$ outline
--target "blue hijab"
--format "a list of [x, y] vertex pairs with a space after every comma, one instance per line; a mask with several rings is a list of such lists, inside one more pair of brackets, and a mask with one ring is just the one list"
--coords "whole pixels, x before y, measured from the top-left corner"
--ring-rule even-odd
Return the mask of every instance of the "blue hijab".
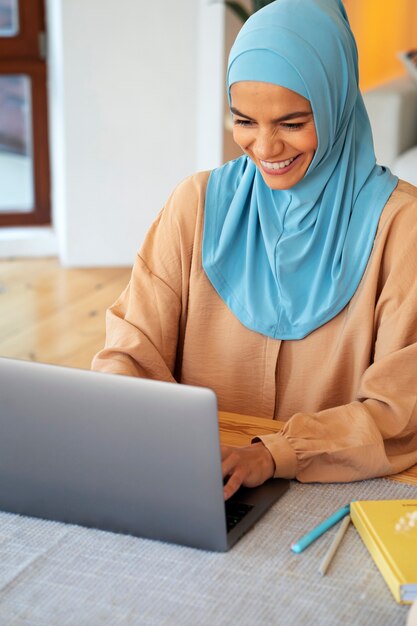
[[341, 0], [277, 0], [256, 13], [243, 26], [230, 53], [227, 78], [228, 93], [232, 84], [239, 81], [260, 81], [276, 84], [295, 91], [311, 102], [319, 145], [303, 179], [289, 190], [270, 190], [252, 160], [245, 156], [227, 163], [210, 174], [206, 195], [203, 246], [203, 267], [210, 281], [226, 305], [247, 328], [273, 338], [301, 339], [337, 315], [354, 295], [367, 265], [381, 212], [397, 183], [397, 178], [386, 168], [376, 165], [370, 124], [358, 87], [357, 50]]

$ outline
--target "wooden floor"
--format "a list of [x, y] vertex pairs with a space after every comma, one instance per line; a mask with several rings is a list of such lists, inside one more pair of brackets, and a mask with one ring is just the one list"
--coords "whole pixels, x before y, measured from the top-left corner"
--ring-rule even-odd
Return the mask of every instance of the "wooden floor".
[[105, 311], [127, 285], [131, 268], [67, 269], [63, 269], [56, 258], [0, 260], [0, 355], [22, 359], [89, 369], [92, 357], [103, 346], [105, 333]]

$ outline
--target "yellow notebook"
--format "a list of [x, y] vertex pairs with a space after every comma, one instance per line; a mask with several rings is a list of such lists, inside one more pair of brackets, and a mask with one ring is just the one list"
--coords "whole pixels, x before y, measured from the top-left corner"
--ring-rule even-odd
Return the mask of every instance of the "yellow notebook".
[[417, 500], [366, 500], [352, 502], [350, 508], [352, 521], [398, 603], [410, 603], [417, 598]]

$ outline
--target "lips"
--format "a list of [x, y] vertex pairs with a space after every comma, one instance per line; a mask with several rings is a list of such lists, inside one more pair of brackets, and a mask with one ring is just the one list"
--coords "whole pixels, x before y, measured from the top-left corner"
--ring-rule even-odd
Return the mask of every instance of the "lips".
[[282, 169], [288, 166], [293, 162], [296, 157], [292, 157], [288, 159], [283, 161], [269, 162], [260, 160], [261, 165], [266, 168], [275, 170], [278, 169]]
[[266, 173], [274, 175], [278, 175], [283, 174], [290, 170], [298, 160], [301, 155], [300, 153], [294, 157], [291, 157], [285, 160], [272, 162], [260, 160], [260, 164], [262, 168]]

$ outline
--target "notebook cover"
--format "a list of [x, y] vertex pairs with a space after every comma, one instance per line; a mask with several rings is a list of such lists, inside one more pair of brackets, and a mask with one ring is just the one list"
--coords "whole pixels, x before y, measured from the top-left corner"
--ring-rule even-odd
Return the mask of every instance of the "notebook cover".
[[417, 500], [382, 500], [372, 501], [356, 501], [351, 503], [351, 519], [398, 603], [410, 603], [417, 598]]

